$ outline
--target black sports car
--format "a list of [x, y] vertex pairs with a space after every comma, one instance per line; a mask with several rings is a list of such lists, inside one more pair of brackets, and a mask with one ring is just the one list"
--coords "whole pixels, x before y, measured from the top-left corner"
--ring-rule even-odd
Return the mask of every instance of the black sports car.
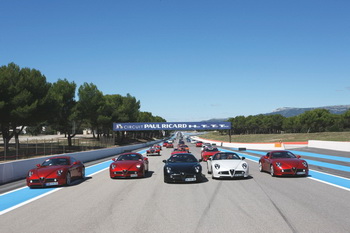
[[199, 160], [196, 159], [195, 156], [189, 153], [177, 153], [172, 155], [168, 160], [163, 160], [164, 164], [164, 182], [168, 183], [169, 182], [202, 182], [202, 166], [200, 165], [201, 159]]

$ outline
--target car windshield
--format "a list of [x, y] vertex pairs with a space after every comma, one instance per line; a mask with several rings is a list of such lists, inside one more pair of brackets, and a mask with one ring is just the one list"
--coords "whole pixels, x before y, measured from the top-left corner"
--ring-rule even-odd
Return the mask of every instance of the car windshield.
[[213, 156], [213, 160], [225, 160], [236, 159], [240, 159], [240, 158], [237, 154], [233, 153], [218, 153]]
[[43, 166], [48, 166], [63, 165], [69, 165], [69, 160], [66, 158], [51, 158], [53, 159], [48, 159], [43, 162], [42, 165]]
[[120, 155], [117, 160], [118, 161], [136, 161], [140, 159], [141, 159], [140, 155], [136, 154], [122, 154], [124, 155]]
[[191, 154], [175, 154], [171, 156], [168, 160], [169, 163], [181, 163], [186, 162], [190, 163], [197, 162], [199, 161]]
[[271, 158], [296, 158], [296, 156], [292, 153], [288, 151], [281, 151], [277, 152], [273, 152], [271, 155]]

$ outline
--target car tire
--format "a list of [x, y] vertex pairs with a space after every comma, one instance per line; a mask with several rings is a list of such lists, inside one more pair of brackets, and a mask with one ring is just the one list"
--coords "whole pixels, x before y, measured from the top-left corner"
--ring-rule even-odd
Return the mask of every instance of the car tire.
[[261, 161], [259, 161], [259, 171], [262, 172], [263, 172], [263, 170]]
[[85, 177], [85, 167], [83, 167], [82, 170], [81, 175], [81, 179], [83, 179], [84, 181]]
[[66, 185], [69, 186], [71, 185], [71, 174], [69, 171], [66, 176]]
[[212, 172], [211, 170], [210, 172], [208, 165], [207, 168], [208, 174], [211, 174]]
[[270, 174], [273, 178], [275, 176], [274, 169], [273, 165], [270, 165]]

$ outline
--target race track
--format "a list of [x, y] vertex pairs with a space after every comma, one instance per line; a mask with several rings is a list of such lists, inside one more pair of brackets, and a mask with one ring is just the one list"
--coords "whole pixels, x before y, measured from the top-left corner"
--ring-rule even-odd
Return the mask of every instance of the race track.
[[[50, 194], [0, 215], [0, 232], [8, 233], [13, 232], [40, 233], [61, 232], [157, 232], [161, 233], [172, 232], [204, 232], [285, 232], [350, 232], [350, 191], [308, 178], [295, 178], [291, 177], [281, 178], [272, 177], [267, 173], [259, 173], [257, 162], [246, 159], [250, 166], [250, 178], [235, 180], [214, 180], [207, 173], [206, 163], [202, 162], [205, 178], [203, 183], [167, 184], [163, 182], [163, 160], [169, 157], [172, 150], [163, 148], [162, 155], [149, 157], [150, 165], [150, 171], [147, 178], [139, 179], [110, 179], [108, 169], [87, 177], [85, 181], [79, 182], [72, 186], [59, 188]], [[200, 159], [200, 148], [196, 148], [193, 144], [188, 143], [191, 151], [196, 157]]]

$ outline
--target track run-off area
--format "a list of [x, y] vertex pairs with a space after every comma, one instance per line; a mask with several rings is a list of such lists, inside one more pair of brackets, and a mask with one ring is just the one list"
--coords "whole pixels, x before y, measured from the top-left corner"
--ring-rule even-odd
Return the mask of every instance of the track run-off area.
[[[243, 152], [228, 148], [218, 148], [222, 150], [233, 150], [241, 156], [245, 156], [250, 168], [250, 177], [246, 179], [220, 180], [211, 178], [207, 171], [206, 163], [202, 162], [204, 179], [202, 183], [168, 184], [163, 182], [163, 160], [169, 158], [172, 149], [163, 148], [160, 156], [149, 156], [149, 172], [146, 178], [128, 179], [110, 179], [108, 169], [111, 162], [111, 157], [94, 165], [86, 165], [86, 180], [78, 181], [67, 187], [31, 189], [25, 186], [0, 194], [0, 232], [34, 232], [160, 232], [294, 232], [349, 232], [350, 226], [350, 165], [349, 156], [336, 156], [299, 150], [291, 152], [302, 156], [310, 165], [309, 177], [271, 177], [269, 173], [259, 172], [257, 161], [267, 152], [247, 150]], [[187, 142], [193, 155], [200, 159], [200, 149]], [[146, 149], [136, 152], [145, 153]]]

